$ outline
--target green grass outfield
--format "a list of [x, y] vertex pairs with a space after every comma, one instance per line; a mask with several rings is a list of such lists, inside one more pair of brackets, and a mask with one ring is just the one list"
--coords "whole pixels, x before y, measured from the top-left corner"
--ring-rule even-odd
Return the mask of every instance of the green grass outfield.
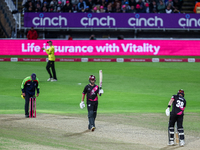
[[186, 112], [200, 112], [199, 106], [200, 102], [199, 97], [200, 70], [199, 63], [149, 63], [145, 62], [127, 63], [105, 62], [89, 62], [85, 63], [81, 62], [56, 62], [56, 67], [58, 82], [47, 82], [48, 75], [45, 69], [46, 62], [0, 62], [0, 103], [1, 101], [0, 110], [0, 114], [9, 114], [24, 113], [23, 107], [24, 101], [20, 96], [21, 93], [20, 88], [22, 80], [27, 76], [31, 75], [32, 72], [36, 73], [40, 81], [40, 95], [37, 99], [37, 113], [51, 113], [55, 114], [76, 113], [86, 113], [86, 111], [79, 108], [79, 104], [81, 100], [82, 92], [85, 85], [88, 84], [88, 79], [89, 75], [94, 74], [97, 78], [97, 84], [98, 82], [98, 72], [101, 68], [103, 71], [103, 84], [104, 94], [99, 101], [99, 113], [159, 113], [164, 112], [171, 97], [174, 94], [181, 88], [185, 89], [187, 104]]
[[[165, 110], [172, 95], [177, 93], [180, 88], [185, 89], [185, 97], [187, 101], [187, 106], [185, 112], [184, 126], [186, 135], [190, 135], [200, 137], [200, 130], [199, 126], [200, 116], [200, 101], [199, 97], [200, 77], [200, 63], [168, 62], [157, 63], [147, 62], [128, 62], [124, 63], [110, 62], [55, 62], [58, 82], [47, 82], [48, 76], [46, 69], [46, 62], [0, 62], [0, 114], [13, 114], [14, 121], [14, 114], [21, 114], [22, 118], [24, 117], [24, 99], [20, 98], [21, 91], [20, 87], [22, 81], [25, 77], [30, 75], [35, 72], [40, 81], [40, 94], [37, 100], [37, 114], [57, 114], [67, 116], [83, 116], [87, 121], [87, 109], [81, 110], [79, 106], [81, 99], [84, 86], [88, 84], [88, 79], [89, 75], [94, 74], [99, 82], [98, 74], [99, 70], [103, 70], [103, 86], [104, 92], [103, 96], [99, 98], [98, 121], [104, 121], [102, 116], [112, 117], [116, 118], [114, 123], [118, 124], [122, 123], [131, 124], [135, 126], [158, 130], [162, 130], [166, 131], [166, 143], [167, 141], [167, 127], [168, 117], [165, 116]], [[82, 140], [88, 136], [83, 134], [76, 136], [63, 137], [65, 131], [57, 132], [51, 137], [54, 132], [48, 128], [46, 129], [41, 126], [41, 130], [30, 129], [28, 125], [27, 128], [17, 127], [8, 120], [1, 123], [0, 136], [0, 149], [11, 145], [12, 149], [20, 149], [24, 142], [30, 144], [37, 144], [41, 146], [47, 146], [59, 148], [62, 147], [70, 149], [70, 140], [72, 148], [77, 146], [77, 141], [83, 141], [88, 146], [90, 142]], [[29, 137], [29, 134], [35, 135], [34, 140]], [[22, 143], [13, 143], [13, 139], [16, 140]], [[87, 125], [81, 124], [82, 128], [86, 128]], [[24, 121], [19, 119], [18, 123]], [[105, 141], [103, 145], [108, 146]], [[7, 126], [8, 122], [12, 125]], [[124, 149], [130, 149], [128, 146]], [[57, 137], [58, 141], [54, 141]], [[97, 146], [100, 146], [97, 141]], [[34, 121], [30, 119], [29, 122]], [[113, 145], [120, 143], [114, 143]], [[91, 139], [96, 139], [92, 137]], [[87, 147], [86, 149], [91, 149]]]

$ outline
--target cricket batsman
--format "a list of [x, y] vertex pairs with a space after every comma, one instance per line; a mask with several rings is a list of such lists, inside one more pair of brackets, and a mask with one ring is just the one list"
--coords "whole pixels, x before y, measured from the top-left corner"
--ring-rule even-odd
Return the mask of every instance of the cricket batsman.
[[21, 87], [23, 97], [25, 97], [25, 117], [28, 118], [29, 116], [29, 101], [30, 97], [34, 97], [35, 95], [35, 90], [37, 90], [37, 98], [39, 95], [39, 82], [38, 78], [37, 78], [35, 73], [32, 73], [31, 76], [26, 77], [22, 82]]
[[82, 99], [80, 104], [80, 108], [83, 109], [85, 107], [84, 100], [86, 93], [87, 95], [87, 102], [88, 118], [89, 122], [88, 129], [92, 131], [96, 130], [95, 129], [95, 120], [97, 115], [98, 101], [98, 93], [100, 97], [102, 93], [103, 95], [103, 89], [99, 89], [99, 86], [95, 84], [96, 80], [95, 76], [94, 75], [90, 75], [89, 78], [89, 82], [91, 82], [87, 85], [85, 87], [82, 94]]
[[[170, 116], [169, 121], [168, 131], [169, 145], [175, 145], [174, 140], [174, 128], [175, 122], [177, 122], [177, 126], [179, 138], [179, 146], [183, 146], [185, 145], [184, 136], [184, 130], [182, 125], [183, 123], [184, 110], [186, 106], [186, 101], [184, 97], [184, 90], [180, 89], [177, 94], [178, 95], [173, 95], [170, 100], [168, 104], [168, 108], [166, 110], [166, 115], [169, 116]], [[170, 108], [173, 103], [172, 110], [170, 113]]]

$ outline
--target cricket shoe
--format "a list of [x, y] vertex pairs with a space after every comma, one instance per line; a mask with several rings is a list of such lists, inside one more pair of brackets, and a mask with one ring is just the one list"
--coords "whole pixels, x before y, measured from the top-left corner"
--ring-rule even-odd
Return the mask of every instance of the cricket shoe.
[[169, 144], [167, 145], [174, 146], [175, 145], [174, 141], [169, 141]]
[[49, 81], [50, 81], [54, 78], [50, 78], [48, 79], [46, 80]]
[[91, 129], [92, 133], [95, 129], [95, 128], [94, 125]]
[[180, 140], [179, 145], [179, 146], [183, 147], [185, 144], [184, 140]]
[[51, 82], [53, 82], [57, 81], [57, 79], [51, 79]]

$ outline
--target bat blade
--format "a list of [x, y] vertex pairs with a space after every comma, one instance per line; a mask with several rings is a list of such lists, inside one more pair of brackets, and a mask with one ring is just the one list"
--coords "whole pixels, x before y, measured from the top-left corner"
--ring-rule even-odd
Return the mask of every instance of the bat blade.
[[179, 136], [177, 132], [176, 133], [176, 144], [179, 144]]
[[100, 90], [102, 87], [102, 81], [103, 77], [102, 70], [99, 70], [99, 84]]
[[175, 124], [175, 140], [176, 144], [179, 144], [179, 137], [177, 127], [177, 121]]

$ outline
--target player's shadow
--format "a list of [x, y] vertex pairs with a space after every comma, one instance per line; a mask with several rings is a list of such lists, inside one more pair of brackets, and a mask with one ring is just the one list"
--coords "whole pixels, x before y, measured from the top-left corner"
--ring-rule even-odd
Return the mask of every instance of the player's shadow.
[[92, 131], [88, 130], [85, 130], [85, 131], [77, 133], [70, 133], [64, 134], [64, 137], [70, 137], [75, 136], [79, 136]]
[[180, 148], [182, 148], [177, 145], [174, 146], [167, 146], [160, 149], [158, 150], [175, 150]]

